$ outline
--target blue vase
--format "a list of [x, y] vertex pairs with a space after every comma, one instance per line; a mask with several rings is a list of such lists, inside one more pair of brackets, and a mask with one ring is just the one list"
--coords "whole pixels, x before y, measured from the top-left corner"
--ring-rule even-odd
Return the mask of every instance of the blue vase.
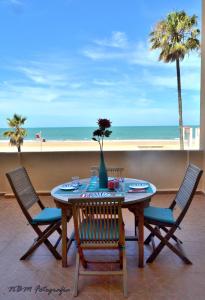
[[107, 170], [105, 164], [103, 152], [101, 150], [100, 155], [100, 159], [99, 174], [99, 188], [107, 188], [108, 186], [108, 181]]

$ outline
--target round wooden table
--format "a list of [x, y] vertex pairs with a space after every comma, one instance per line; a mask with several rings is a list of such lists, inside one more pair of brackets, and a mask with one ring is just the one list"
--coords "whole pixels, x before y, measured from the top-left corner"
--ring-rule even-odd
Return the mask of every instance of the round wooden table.
[[[145, 192], [141, 192], [133, 193], [125, 192], [126, 188], [125, 188], [128, 183], [130, 184], [139, 183], [139, 182], [143, 183], [144, 181], [136, 179], [130, 178], [125, 178], [123, 183], [121, 183], [121, 191], [115, 193], [123, 193], [125, 199], [123, 204], [123, 208], [128, 208], [134, 215], [138, 220], [138, 237], [126, 237], [126, 240], [137, 240], [138, 242], [139, 255], [138, 264], [139, 268], [144, 266], [144, 212], [143, 214], [144, 208], [148, 206], [152, 196], [156, 193], [156, 187], [152, 183], [148, 182], [149, 186], [148, 190]], [[51, 194], [55, 201], [57, 207], [61, 208], [62, 212], [62, 266], [67, 268], [67, 252], [74, 238], [72, 234], [67, 245], [67, 216], [72, 213], [70, 204], [69, 200], [73, 198], [79, 198], [84, 192], [85, 194], [90, 181], [90, 178], [80, 180], [80, 182], [86, 189], [75, 190], [75, 192], [70, 192], [62, 191], [62, 184], [57, 186], [52, 189]], [[107, 192], [110, 193], [112, 196], [112, 192]], [[66, 184], [71, 184], [70, 182]]]

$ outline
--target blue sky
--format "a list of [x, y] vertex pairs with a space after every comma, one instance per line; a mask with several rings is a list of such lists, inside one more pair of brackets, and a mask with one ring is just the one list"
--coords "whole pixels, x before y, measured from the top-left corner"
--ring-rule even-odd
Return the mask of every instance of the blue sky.
[[[27, 117], [27, 127], [52, 126], [95, 126], [96, 120], [100, 117], [110, 118], [115, 126], [120, 125], [178, 125], [178, 115], [175, 64], [165, 64], [157, 61], [158, 53], [149, 50], [148, 36], [157, 21], [165, 17], [170, 11], [183, 9], [189, 14], [195, 14], [199, 16], [199, 27], [200, 25], [201, 1], [197, 0], [177, 0], [167, 1], [157, 0], [153, 1], [149, 0], [138, 1], [133, 0], [0, 0], [0, 58], [0, 127], [7, 127], [6, 118], [18, 113]], [[191, 54], [182, 64], [182, 76], [184, 124], [199, 124], [200, 70], [200, 54]]]

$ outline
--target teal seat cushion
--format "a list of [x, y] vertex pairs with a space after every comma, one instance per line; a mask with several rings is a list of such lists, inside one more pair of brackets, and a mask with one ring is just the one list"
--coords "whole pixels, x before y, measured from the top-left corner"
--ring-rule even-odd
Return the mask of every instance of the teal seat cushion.
[[59, 208], [44, 208], [40, 213], [33, 217], [32, 223], [35, 224], [39, 222], [51, 222], [56, 221], [61, 219], [61, 209]]
[[175, 222], [175, 218], [174, 220], [173, 212], [172, 210], [168, 208], [163, 208], [150, 206], [144, 209], [144, 217], [155, 221], [164, 222], [172, 224], [176, 223]]

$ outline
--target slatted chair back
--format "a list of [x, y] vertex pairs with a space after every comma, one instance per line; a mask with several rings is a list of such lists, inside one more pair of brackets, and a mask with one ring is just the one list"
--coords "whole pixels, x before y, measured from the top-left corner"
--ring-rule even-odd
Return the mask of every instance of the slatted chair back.
[[[120, 167], [109, 167], [108, 166], [107, 171], [108, 176], [112, 177], [121, 178], [123, 174], [124, 168]], [[92, 167], [91, 168], [91, 173], [94, 172], [96, 172], [97, 175], [99, 172], [99, 167], [95, 166], [94, 166]]]
[[124, 241], [123, 232], [122, 215], [121, 206], [124, 199], [122, 196], [118, 198], [109, 198], [75, 199], [71, 200], [73, 212], [74, 225], [75, 229], [75, 235], [78, 246], [85, 247], [89, 247], [100, 248], [112, 246], [119, 246], [120, 243], [122, 246]]
[[174, 208], [175, 204], [176, 205], [180, 208], [182, 212], [179, 217], [182, 218], [185, 214], [190, 205], [198, 185], [200, 179], [202, 175], [203, 171], [196, 166], [192, 164], [190, 164], [187, 169], [183, 180], [182, 183], [170, 208]]
[[[123, 284], [124, 296], [127, 297], [127, 272], [126, 267], [125, 244], [125, 238], [121, 207], [124, 197], [115, 197], [113, 198], [82, 198], [69, 200], [72, 205], [73, 216], [75, 232], [75, 238], [77, 242], [78, 250], [76, 257], [76, 266], [74, 288], [73, 296], [77, 296], [78, 292], [78, 285], [79, 275], [112, 275], [110, 276], [119, 275], [123, 275]], [[120, 263], [121, 270], [117, 271], [113, 270], [105, 271], [96, 271], [86, 270], [88, 263], [103, 262], [101, 261], [88, 261], [84, 254], [85, 249], [93, 250], [98, 249], [110, 249], [117, 250], [119, 254], [119, 261], [114, 261]], [[85, 269], [81, 270], [80, 268], [80, 261]], [[111, 261], [106, 261], [107, 263]]]
[[28, 212], [28, 209], [32, 207], [34, 204], [38, 202], [38, 203], [42, 209], [42, 205], [38, 196], [35, 191], [33, 186], [27, 173], [27, 172], [24, 167], [20, 167], [16, 169], [7, 173], [6, 174], [12, 189], [17, 200], [23, 212], [26, 216], [29, 221], [33, 220]]

